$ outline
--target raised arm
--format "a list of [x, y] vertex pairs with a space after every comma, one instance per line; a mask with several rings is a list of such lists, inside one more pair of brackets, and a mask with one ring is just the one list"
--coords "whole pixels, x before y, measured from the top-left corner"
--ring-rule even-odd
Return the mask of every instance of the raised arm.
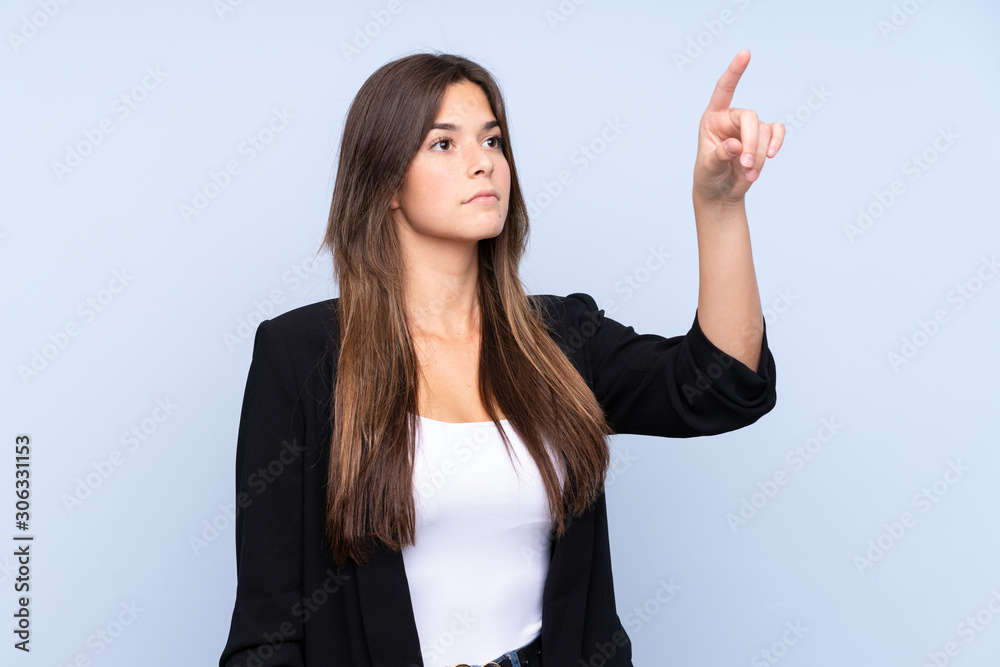
[[768, 124], [760, 121], [755, 111], [730, 107], [736, 86], [750, 59], [750, 51], [744, 50], [737, 54], [719, 80], [700, 123], [698, 145], [692, 193], [698, 242], [699, 268], [698, 322], [705, 336], [721, 349], [754, 370], [759, 368], [764, 323], [752, 256], [749, 229], [745, 206], [745, 195], [751, 184], [757, 180], [766, 159], [774, 157], [782, 144], [785, 128], [780, 122]]

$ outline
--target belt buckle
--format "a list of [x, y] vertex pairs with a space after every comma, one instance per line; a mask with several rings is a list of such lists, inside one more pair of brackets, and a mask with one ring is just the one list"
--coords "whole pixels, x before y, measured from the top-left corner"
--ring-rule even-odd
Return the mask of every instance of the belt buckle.
[[[479, 667], [501, 667], [498, 663], [490, 661]], [[472, 667], [472, 666], [464, 663], [460, 663], [453, 666], [454, 667]]]

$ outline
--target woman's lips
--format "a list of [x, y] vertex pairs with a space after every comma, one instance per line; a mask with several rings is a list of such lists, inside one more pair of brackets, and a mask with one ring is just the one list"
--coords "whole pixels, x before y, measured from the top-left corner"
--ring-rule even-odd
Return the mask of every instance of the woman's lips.
[[491, 195], [482, 195], [472, 199], [467, 202], [469, 204], [485, 204], [494, 203], [498, 201], [498, 197]]

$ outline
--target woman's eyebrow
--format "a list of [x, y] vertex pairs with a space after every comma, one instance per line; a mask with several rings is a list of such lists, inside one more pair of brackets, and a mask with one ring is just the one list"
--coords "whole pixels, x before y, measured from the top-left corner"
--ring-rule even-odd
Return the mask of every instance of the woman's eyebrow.
[[[453, 123], [434, 123], [431, 127], [431, 129], [438, 129], [455, 132], [461, 128]], [[499, 126], [499, 122], [495, 119], [494, 120], [488, 121], [483, 125], [481, 131], [485, 131]]]

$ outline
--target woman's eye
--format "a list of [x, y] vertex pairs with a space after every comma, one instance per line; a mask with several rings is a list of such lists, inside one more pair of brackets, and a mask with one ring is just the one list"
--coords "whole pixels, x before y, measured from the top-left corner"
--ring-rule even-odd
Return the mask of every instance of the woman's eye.
[[[431, 149], [441, 149], [445, 150], [454, 144], [453, 140], [447, 137], [442, 137], [433, 141], [430, 146]], [[500, 135], [494, 135], [483, 141], [491, 148], [498, 149], [502, 149], [503, 145], [503, 137]]]

